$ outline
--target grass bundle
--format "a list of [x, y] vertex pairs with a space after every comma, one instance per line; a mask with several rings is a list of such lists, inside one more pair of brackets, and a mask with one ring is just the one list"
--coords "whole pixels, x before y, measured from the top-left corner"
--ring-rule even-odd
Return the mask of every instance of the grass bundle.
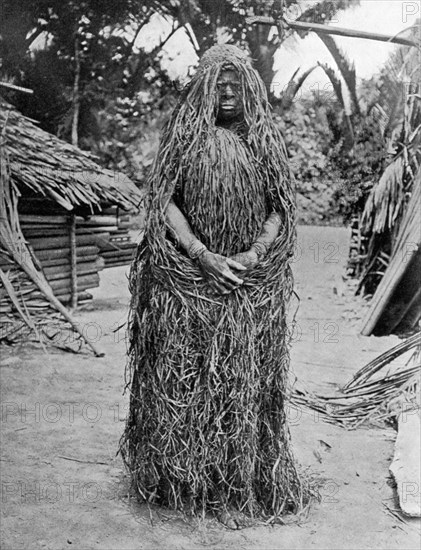
[[[366, 423], [379, 424], [386, 421], [393, 421], [401, 411], [419, 410], [419, 400], [421, 368], [420, 357], [421, 334], [419, 332], [377, 357], [357, 372], [349, 383], [344, 386], [340, 395], [332, 396], [325, 396], [315, 395], [303, 390], [295, 390], [292, 401], [296, 406], [304, 406], [311, 409], [322, 416], [327, 422], [338, 424], [349, 429], [354, 429]], [[408, 362], [398, 361], [395, 365], [394, 360], [408, 352], [412, 352]]]
[[[263, 83], [242, 52], [233, 46], [213, 47], [203, 58], [198, 70], [165, 129], [150, 179], [149, 206], [144, 235], [131, 270], [130, 362], [127, 374], [130, 391], [130, 411], [121, 445], [122, 454], [132, 474], [135, 487], [143, 499], [192, 513], [221, 512], [233, 508], [253, 517], [277, 518], [284, 513], [297, 511], [307, 503], [307, 490], [297, 471], [290, 448], [290, 438], [286, 420], [289, 333], [284, 312], [294, 284], [288, 262], [293, 252], [295, 233], [294, 195], [282, 139], [273, 123]], [[197, 264], [186, 256], [166, 227], [164, 201], [171, 196], [186, 216], [196, 236], [213, 252], [230, 255], [249, 248], [270, 212], [277, 211], [284, 217], [281, 231], [262, 263], [245, 275], [243, 285], [228, 296], [212, 296]], [[228, 63], [237, 70], [242, 86], [245, 122], [236, 133], [216, 126], [216, 82], [221, 69]]]

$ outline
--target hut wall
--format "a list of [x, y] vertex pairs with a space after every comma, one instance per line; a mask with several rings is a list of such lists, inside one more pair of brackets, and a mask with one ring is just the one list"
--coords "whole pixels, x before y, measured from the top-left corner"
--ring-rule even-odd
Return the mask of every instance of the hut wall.
[[[116, 222], [116, 228], [110, 231], [110, 238], [108, 243], [101, 247], [101, 255], [105, 262], [105, 268], [130, 264], [137, 244], [133, 242], [129, 233], [130, 215], [117, 207], [111, 207], [103, 211], [103, 216], [115, 216]], [[91, 223], [93, 228], [97, 218], [98, 218], [97, 224], [101, 223], [101, 216], [95, 216]]]
[[[19, 199], [19, 216], [22, 232], [35, 256], [35, 260], [49, 282], [57, 298], [64, 304], [69, 304], [71, 300], [72, 282], [69, 213], [52, 201], [38, 197]], [[78, 304], [93, 299], [87, 290], [98, 287], [100, 282], [99, 273], [105, 267], [110, 267], [129, 264], [136, 246], [131, 240], [128, 229], [130, 220], [129, 215], [116, 206], [112, 206], [95, 215], [87, 216], [76, 216], [76, 247]], [[12, 278], [14, 287], [31, 307], [42, 307], [43, 297], [34, 284], [30, 283], [18, 267], [4, 255], [0, 255], [0, 267], [5, 271], [9, 271]], [[0, 313], [10, 313], [13, 308], [4, 289], [0, 289]]]

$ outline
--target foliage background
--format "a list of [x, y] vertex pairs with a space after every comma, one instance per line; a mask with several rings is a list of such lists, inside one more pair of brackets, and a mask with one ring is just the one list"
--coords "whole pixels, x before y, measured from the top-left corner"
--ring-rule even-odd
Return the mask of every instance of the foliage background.
[[[268, 87], [276, 118], [284, 134], [297, 182], [300, 222], [321, 224], [349, 222], [355, 213], [361, 211], [369, 193], [385, 167], [386, 145], [394, 128], [393, 122], [385, 126], [378, 106], [393, 119], [393, 106], [387, 105], [389, 89], [396, 88], [396, 77], [387, 66], [379, 75], [357, 85], [355, 69], [332, 40], [322, 39], [337, 63], [331, 67], [320, 65], [331, 81], [330, 88], [303, 94], [301, 88], [306, 74], [297, 74], [281, 97], [274, 97], [270, 85], [273, 78], [273, 56], [282, 43], [293, 34], [297, 41], [306, 36], [306, 32], [295, 33], [284, 27], [274, 33], [270, 26], [248, 24], [245, 17], [250, 14], [279, 16], [279, 1], [258, 2], [253, 0], [174, 0], [170, 1], [102, 0], [4, 0], [1, 36], [1, 80], [32, 89], [34, 93], [30, 95], [2, 88], [2, 93], [26, 115], [38, 121], [41, 127], [92, 152], [104, 166], [124, 171], [141, 186], [144, 182], [158, 143], [160, 130], [177, 99], [182, 83], [171, 79], [163, 66], [163, 47], [175, 33], [183, 31], [189, 36], [198, 56], [214, 43], [223, 40], [238, 44], [248, 49]], [[297, 14], [297, 20], [327, 23], [339, 10], [358, 5], [358, 0], [321, 0], [311, 3]], [[137, 39], [150, 22], [158, 17], [172, 24], [157, 46], [139, 46]], [[298, 5], [298, 0], [285, 0], [286, 13]], [[345, 101], [344, 96], [351, 97], [351, 104]]]

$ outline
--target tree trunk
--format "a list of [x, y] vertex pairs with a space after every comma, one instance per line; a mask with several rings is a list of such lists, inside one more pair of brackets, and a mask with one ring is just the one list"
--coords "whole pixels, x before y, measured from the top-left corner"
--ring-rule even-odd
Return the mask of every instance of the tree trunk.
[[248, 32], [247, 39], [251, 54], [254, 64], [266, 86], [269, 98], [273, 101], [273, 95], [271, 91], [271, 87], [274, 79], [275, 73], [273, 69], [274, 55], [279, 46], [279, 43], [277, 39], [269, 41], [269, 34], [272, 28], [261, 25], [256, 25]]
[[80, 106], [80, 92], [79, 88], [80, 78], [80, 53], [79, 38], [80, 37], [76, 36], [75, 41], [75, 74], [73, 90], [73, 115], [72, 119], [71, 142], [73, 146], [78, 146], [78, 129]]

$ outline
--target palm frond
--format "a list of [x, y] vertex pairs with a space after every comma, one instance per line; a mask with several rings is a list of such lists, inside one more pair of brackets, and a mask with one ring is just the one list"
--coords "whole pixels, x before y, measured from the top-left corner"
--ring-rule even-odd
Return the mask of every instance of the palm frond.
[[299, 73], [299, 69], [296, 70], [287, 85], [286, 90], [282, 95], [281, 100], [281, 105], [284, 110], [289, 109], [294, 100], [295, 97], [307, 78], [317, 67], [317, 65], [311, 67], [302, 73], [296, 81], [294, 80], [298, 73]]
[[359, 102], [356, 89], [356, 73], [355, 66], [341, 50], [338, 46], [333, 38], [329, 35], [324, 35], [320, 34], [319, 37], [328, 49], [335, 61], [348, 90], [352, 103], [352, 110], [358, 114], [360, 111]]
[[378, 102], [372, 106], [372, 108], [369, 112], [374, 118], [380, 129], [381, 135], [384, 139], [389, 124], [390, 118], [389, 114], [385, 110]]
[[380, 179], [377, 185], [374, 186], [368, 198], [363, 212], [362, 221], [362, 228], [365, 233], [371, 232], [378, 233], [382, 233], [387, 229], [391, 229], [396, 219], [402, 204], [402, 191], [405, 168], [404, 155], [399, 155], [387, 166]]
[[337, 75], [333, 68], [326, 64], [318, 62], [318, 64], [324, 71], [328, 77], [332, 85], [336, 95], [344, 110], [346, 110], [346, 106], [344, 97], [342, 89], [342, 84], [340, 79]]

